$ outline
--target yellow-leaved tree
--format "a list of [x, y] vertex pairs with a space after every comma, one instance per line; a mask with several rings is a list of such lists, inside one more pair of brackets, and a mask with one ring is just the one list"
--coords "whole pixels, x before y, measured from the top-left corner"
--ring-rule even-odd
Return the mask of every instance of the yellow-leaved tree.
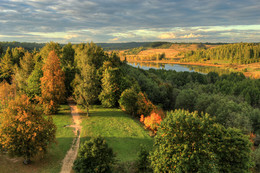
[[66, 88], [65, 90], [65, 85], [64, 80], [65, 82], [65, 77], [64, 73], [61, 68], [60, 61], [58, 57], [55, 52], [56, 51], [51, 51], [44, 64], [42, 69], [43, 71], [43, 76], [41, 79], [41, 92], [42, 96], [40, 100], [43, 106], [45, 114], [52, 114], [57, 112], [59, 107], [59, 105], [65, 98]]
[[29, 98], [25, 95], [20, 96], [15, 99], [9, 102], [9, 106], [3, 110], [2, 120], [0, 128], [0, 150], [7, 152], [12, 155], [24, 157], [24, 162], [25, 164], [29, 163], [32, 157], [39, 153], [44, 153], [47, 151], [47, 147], [53, 142], [55, 141], [56, 126], [54, 125], [51, 117], [44, 118], [43, 113], [37, 106], [30, 102]]

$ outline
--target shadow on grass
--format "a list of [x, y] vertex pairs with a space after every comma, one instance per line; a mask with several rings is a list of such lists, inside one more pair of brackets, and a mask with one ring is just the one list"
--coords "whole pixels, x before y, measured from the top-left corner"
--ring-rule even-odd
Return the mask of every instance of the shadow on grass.
[[[149, 138], [140, 138], [122, 137], [123, 138], [117, 137], [104, 137], [110, 148], [111, 147], [112, 148], [114, 153], [116, 154], [116, 158], [118, 161], [119, 162], [125, 162], [134, 161], [136, 160], [138, 156], [138, 152], [140, 151], [140, 146], [142, 145], [150, 151], [151, 150], [152, 150], [153, 143], [153, 139]], [[90, 140], [91, 137], [87, 136], [89, 137], [82, 137], [81, 140], [81, 144], [82, 146], [84, 142]]]

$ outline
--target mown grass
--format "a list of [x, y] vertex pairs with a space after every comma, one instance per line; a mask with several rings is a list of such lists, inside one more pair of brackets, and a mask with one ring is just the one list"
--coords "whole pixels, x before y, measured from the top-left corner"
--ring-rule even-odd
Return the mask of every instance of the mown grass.
[[70, 109], [68, 105], [62, 105], [58, 114], [54, 115], [52, 115], [53, 119], [53, 121], [57, 127], [57, 131], [56, 136], [57, 144], [53, 144], [50, 148], [47, 154], [43, 156], [38, 156], [32, 159], [32, 163], [29, 165], [25, 165], [21, 162], [23, 162], [23, 158], [15, 158], [17, 157], [11, 158], [6, 155], [0, 155], [0, 172], [3, 173], [9, 173], [13, 172], [22, 173], [31, 173], [35, 172], [40, 173], [59, 173], [62, 165], [62, 161], [64, 158], [67, 152], [71, 146], [73, 139], [75, 136], [72, 128], [64, 127], [64, 126], [72, 124], [73, 122], [70, 112]]
[[90, 137], [94, 137], [99, 135], [105, 138], [109, 146], [112, 147], [117, 156], [117, 160], [122, 163], [123, 162], [129, 162], [137, 160], [139, 150], [141, 144], [147, 146], [151, 150], [153, 143], [153, 139], [149, 136], [149, 132], [145, 130], [139, 122], [123, 112], [119, 109], [111, 108], [103, 108], [99, 106], [96, 106], [90, 109], [90, 116], [88, 117], [82, 115], [82, 120], [81, 127], [82, 125], [81, 140], [82, 142], [90, 138]]

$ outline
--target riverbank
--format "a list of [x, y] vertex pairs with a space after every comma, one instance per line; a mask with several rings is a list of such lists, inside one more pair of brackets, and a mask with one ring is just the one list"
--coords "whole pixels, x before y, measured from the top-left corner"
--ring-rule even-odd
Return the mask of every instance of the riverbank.
[[142, 61], [138, 60], [134, 61], [128, 60], [129, 63], [142, 63], [167, 64], [175, 64], [188, 65], [203, 66], [216, 67], [224, 69], [229, 69], [230, 71], [241, 72], [247, 77], [253, 78], [256, 79], [260, 79], [260, 63], [245, 64], [239, 65], [241, 64], [228, 64], [212, 63], [207, 63], [193, 62], [189, 62], [171, 61], [166, 60], [154, 61]]

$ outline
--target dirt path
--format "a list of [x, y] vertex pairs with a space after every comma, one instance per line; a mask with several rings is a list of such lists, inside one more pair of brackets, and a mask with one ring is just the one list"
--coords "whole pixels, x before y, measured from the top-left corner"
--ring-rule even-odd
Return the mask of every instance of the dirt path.
[[69, 105], [71, 110], [71, 114], [73, 118], [74, 124], [75, 125], [68, 126], [75, 128], [74, 132], [76, 136], [76, 138], [74, 138], [72, 145], [70, 149], [67, 153], [63, 161], [62, 162], [62, 166], [61, 173], [71, 173], [73, 164], [77, 156], [78, 151], [80, 142], [80, 133], [81, 129], [80, 122], [81, 124], [79, 113], [78, 115], [78, 110], [76, 105], [72, 100], [68, 100]]

